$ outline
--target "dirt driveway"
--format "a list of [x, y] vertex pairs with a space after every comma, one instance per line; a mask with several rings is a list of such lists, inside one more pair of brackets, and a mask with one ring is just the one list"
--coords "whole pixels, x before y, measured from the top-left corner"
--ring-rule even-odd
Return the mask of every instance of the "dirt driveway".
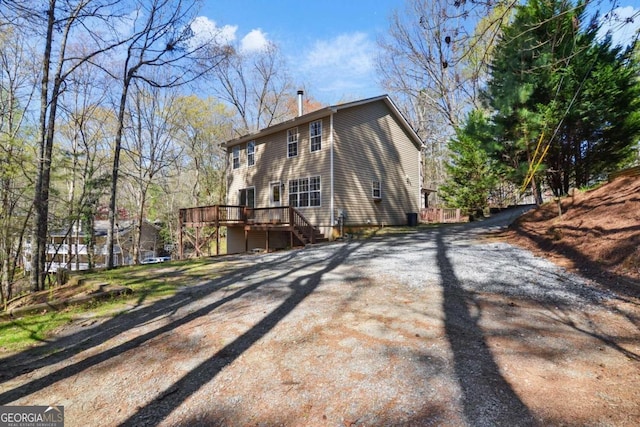
[[[3, 357], [0, 363], [0, 405], [65, 405], [66, 426], [154, 425], [171, 426], [310, 426], [469, 425], [473, 426], [564, 425], [632, 426], [640, 424], [640, 306], [637, 296], [616, 294], [591, 281], [567, 273], [544, 260], [478, 233], [503, 225], [514, 217], [512, 212], [487, 221], [323, 245], [288, 252], [227, 258], [225, 275], [184, 289], [173, 297], [131, 309], [115, 318], [88, 318], [64, 329], [62, 334], [39, 350]], [[220, 269], [221, 261], [211, 260], [211, 272]], [[174, 269], [159, 274], [180, 274]]]

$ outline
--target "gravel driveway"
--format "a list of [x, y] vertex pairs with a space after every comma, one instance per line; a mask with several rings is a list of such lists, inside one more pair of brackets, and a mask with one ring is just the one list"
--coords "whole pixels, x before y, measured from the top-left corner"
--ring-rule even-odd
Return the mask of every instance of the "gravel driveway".
[[513, 210], [481, 222], [412, 231], [269, 254], [211, 259], [210, 270], [227, 269], [221, 277], [182, 289], [176, 296], [134, 308], [114, 318], [86, 319], [68, 327], [42, 349], [0, 359], [0, 405], [65, 405], [66, 426], [154, 425], [171, 426], [245, 426], [300, 425], [309, 426], [468, 425], [472, 426], [583, 425], [640, 425], [640, 351], [638, 299], [622, 297], [593, 282], [568, 273], [541, 258], [481, 234], [502, 227], [521, 212]]

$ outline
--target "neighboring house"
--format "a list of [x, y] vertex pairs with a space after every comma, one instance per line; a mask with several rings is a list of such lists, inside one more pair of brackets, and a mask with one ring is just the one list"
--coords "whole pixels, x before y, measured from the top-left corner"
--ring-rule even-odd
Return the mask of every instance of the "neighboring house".
[[[85, 270], [89, 268], [89, 252], [87, 243], [90, 237], [82, 228], [73, 227], [70, 231], [62, 230], [52, 232], [47, 247], [47, 263], [49, 272], [54, 272], [61, 268], [65, 268], [69, 270]], [[134, 264], [133, 255], [133, 238], [136, 221], [131, 220], [120, 220], [116, 227], [114, 247], [114, 265], [117, 266]], [[142, 234], [140, 244], [140, 261], [161, 256], [164, 252], [164, 247], [160, 232], [160, 227], [145, 220], [142, 225]], [[107, 235], [109, 224], [108, 220], [95, 220], [94, 225], [94, 236], [95, 240], [93, 252], [93, 260], [94, 268], [105, 267], [107, 254], [106, 245]], [[25, 249], [25, 269], [30, 272], [30, 256], [31, 244], [26, 244]]]
[[[229, 161], [227, 204], [258, 208], [286, 206], [294, 207], [325, 236], [331, 239], [338, 237], [343, 230], [364, 227], [408, 224], [419, 211], [422, 203], [421, 140], [388, 96], [383, 96], [327, 107], [225, 143]], [[256, 248], [289, 246], [287, 234], [265, 233], [263, 227], [250, 228], [243, 222], [227, 225], [227, 253], [236, 253]]]

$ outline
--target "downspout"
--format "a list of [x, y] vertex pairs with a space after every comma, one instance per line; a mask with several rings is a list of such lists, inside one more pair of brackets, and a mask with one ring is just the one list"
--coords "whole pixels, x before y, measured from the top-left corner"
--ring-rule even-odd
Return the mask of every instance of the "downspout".
[[330, 115], [330, 132], [329, 136], [330, 148], [330, 226], [332, 230], [335, 225], [334, 208], [334, 126], [333, 121], [334, 115], [332, 112]]
[[418, 195], [417, 202], [418, 214], [421, 210], [422, 206], [422, 189], [424, 184], [423, 165], [422, 153], [425, 145], [421, 144], [421, 148], [418, 152], [418, 166], [419, 176]]

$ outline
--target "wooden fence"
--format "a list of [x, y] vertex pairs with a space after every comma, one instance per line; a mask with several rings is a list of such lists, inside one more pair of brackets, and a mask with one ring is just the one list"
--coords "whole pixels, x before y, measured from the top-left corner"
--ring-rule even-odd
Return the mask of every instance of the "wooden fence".
[[462, 221], [461, 211], [460, 209], [444, 208], [423, 208], [420, 212], [420, 221], [428, 223], [457, 223]]

